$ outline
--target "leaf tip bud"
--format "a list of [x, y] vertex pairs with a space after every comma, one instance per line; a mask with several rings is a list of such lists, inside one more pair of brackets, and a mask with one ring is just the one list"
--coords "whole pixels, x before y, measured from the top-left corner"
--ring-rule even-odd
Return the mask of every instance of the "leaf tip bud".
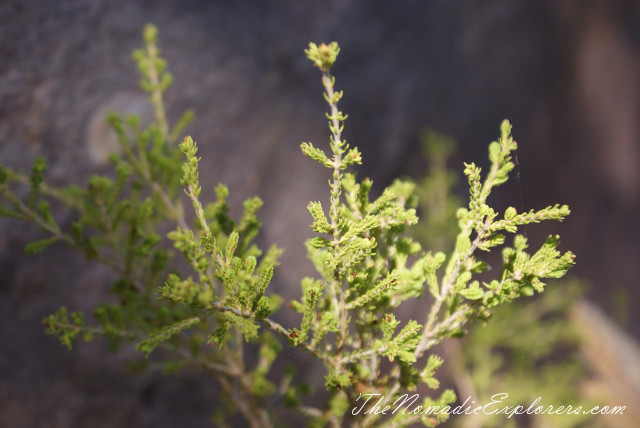
[[332, 42], [329, 44], [321, 43], [319, 46], [314, 43], [309, 43], [309, 48], [305, 50], [307, 56], [321, 71], [326, 72], [332, 67], [336, 60], [340, 50], [337, 42]]

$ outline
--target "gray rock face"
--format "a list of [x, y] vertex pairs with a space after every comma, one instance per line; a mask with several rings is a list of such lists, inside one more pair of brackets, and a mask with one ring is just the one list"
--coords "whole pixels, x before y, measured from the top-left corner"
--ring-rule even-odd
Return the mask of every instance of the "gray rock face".
[[[262, 244], [277, 243], [286, 250], [282, 265], [297, 267], [276, 270], [276, 290], [295, 296], [300, 278], [312, 268], [303, 258], [303, 241], [310, 236], [307, 201], [327, 199], [327, 173], [299, 153], [299, 143], [306, 140], [322, 147], [328, 137], [319, 77], [302, 52], [309, 41], [340, 41], [342, 53], [335, 70], [338, 89], [345, 89], [346, 138], [362, 150], [365, 164], [359, 174], [373, 177], [378, 190], [395, 176], [424, 174], [417, 135], [426, 126], [455, 137], [461, 146], [454, 165], [470, 160], [485, 165], [487, 143], [498, 135], [498, 124], [507, 116], [515, 126], [526, 208], [540, 208], [556, 202], [569, 202], [574, 213], [565, 224], [533, 227], [528, 236], [540, 240], [549, 233], [562, 233], [564, 248], [576, 249], [579, 273], [593, 282], [592, 298], [609, 307], [610, 293], [616, 286], [627, 293], [626, 311], [631, 332], [638, 337], [640, 318], [636, 263], [640, 256], [639, 191], [640, 96], [638, 82], [640, 38], [636, 25], [640, 9], [635, 1], [606, 2], [497, 0], [489, 2], [411, 0], [399, 4], [380, 1], [257, 2], [70, 0], [4, 0], [0, 5], [0, 161], [26, 171], [39, 153], [49, 161], [48, 179], [61, 185], [84, 180], [93, 172], [107, 172], [104, 162], [114, 143], [101, 118], [107, 109], [148, 114], [148, 108], [141, 100], [130, 52], [140, 45], [140, 31], [147, 21], [159, 26], [161, 46], [177, 82], [168, 94], [169, 115], [174, 121], [184, 108], [195, 108], [198, 121], [187, 130], [201, 146], [203, 198], [221, 181], [228, 185], [237, 211], [244, 199], [257, 193], [264, 201]], [[29, 226], [2, 219], [0, 229], [0, 422], [10, 427], [125, 426], [206, 426], [215, 387], [193, 375], [172, 379], [149, 375], [130, 377], [123, 371], [123, 357], [105, 357], [103, 344], [82, 345], [71, 354], [42, 332], [40, 320], [63, 304], [74, 309], [86, 308], [103, 298], [112, 275], [60, 246], [31, 259], [22, 254], [23, 245], [40, 235]], [[514, 189], [505, 189], [498, 204], [515, 204], [518, 197]], [[57, 218], [69, 221], [61, 211]]]

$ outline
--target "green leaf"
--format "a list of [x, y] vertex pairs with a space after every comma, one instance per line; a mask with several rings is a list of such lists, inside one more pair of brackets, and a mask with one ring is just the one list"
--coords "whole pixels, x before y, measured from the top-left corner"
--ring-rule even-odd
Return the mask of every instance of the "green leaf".
[[32, 255], [36, 254], [44, 250], [45, 248], [59, 240], [59, 237], [53, 237], [35, 241], [30, 243], [25, 246], [25, 250], [27, 254]]
[[231, 312], [225, 312], [222, 314], [226, 321], [230, 322], [232, 326], [236, 328], [242, 335], [245, 341], [250, 341], [258, 337], [258, 331], [259, 327], [253, 320], [242, 317], [235, 314]]
[[193, 326], [202, 320], [198, 317], [194, 317], [178, 322], [162, 328], [154, 332], [152, 332], [150, 336], [136, 345], [136, 350], [144, 353], [146, 357], [158, 346], [172, 337]]
[[313, 218], [314, 222], [311, 226], [312, 230], [319, 233], [326, 233], [328, 234], [332, 232], [332, 228], [325, 216], [325, 215], [320, 202], [310, 202], [307, 207]]
[[28, 220], [28, 218], [23, 214], [17, 211], [14, 211], [1, 204], [0, 205], [0, 216], [18, 219], [23, 220]]
[[331, 246], [331, 241], [325, 238], [321, 237], [316, 237], [309, 240], [308, 243], [311, 247], [318, 249], [326, 248]]
[[256, 257], [254, 256], [247, 256], [247, 257], [244, 262], [244, 269], [247, 273], [249, 275], [253, 275], [254, 272], [256, 267], [257, 261]]
[[351, 309], [364, 306], [373, 301], [377, 300], [386, 295], [396, 288], [398, 277], [398, 273], [394, 271], [390, 273], [381, 281], [376, 284], [370, 289], [348, 304], [348, 308]]
[[239, 235], [237, 231], [233, 231], [229, 237], [227, 242], [226, 255], [227, 260], [231, 259], [237, 247], [239, 238]]
[[307, 56], [314, 64], [317, 67], [324, 72], [327, 72], [333, 65], [336, 60], [340, 50], [337, 42], [333, 42], [328, 45], [323, 43], [318, 46], [314, 43], [309, 43], [309, 48], [305, 52]]
[[6, 168], [1, 164], [0, 165], [0, 186], [2, 186], [6, 184], [8, 180], [8, 175], [9, 175]]
[[490, 143], [489, 148], [489, 158], [492, 163], [497, 163], [499, 160], [499, 156], [501, 151], [501, 147], [499, 143], [494, 141], [494, 142]]
[[435, 371], [443, 364], [444, 360], [436, 355], [430, 354], [427, 363], [424, 369], [420, 374], [423, 381], [430, 389], [435, 389], [439, 388], [440, 382], [434, 377]]
[[329, 160], [324, 152], [320, 149], [315, 147], [310, 143], [302, 143], [300, 147], [301, 147], [302, 153], [306, 156], [320, 163], [329, 168], [333, 168], [333, 162]]
[[[273, 275], [274, 269], [273, 265], [265, 265], [261, 273], [260, 277], [255, 287], [255, 292], [252, 304], [252, 310], [257, 310], [257, 306], [264, 296], [264, 294], [271, 280]], [[264, 301], [263, 305], [269, 302], [268, 301]]]
[[192, 110], [186, 110], [183, 114], [178, 120], [176, 124], [171, 132], [170, 137], [171, 141], [175, 141], [178, 137], [189, 124], [192, 123], [195, 118], [195, 112]]
[[348, 387], [351, 383], [349, 374], [346, 373], [338, 374], [334, 372], [331, 372], [325, 376], [325, 385], [328, 390], [342, 389]]
[[464, 289], [459, 292], [462, 296], [469, 300], [478, 300], [484, 298], [484, 291], [478, 286], [478, 282], [474, 281], [468, 288]]
[[430, 292], [433, 297], [438, 298], [440, 293], [440, 289], [436, 272], [442, 265], [446, 258], [446, 254], [439, 252], [434, 255], [428, 253], [423, 260], [424, 260], [424, 273], [426, 276], [426, 281]]
[[342, 169], [344, 169], [353, 164], [360, 164], [362, 163], [362, 159], [361, 154], [356, 147], [348, 151], [342, 160], [343, 164], [342, 165]]
[[[414, 356], [413, 352], [420, 339], [420, 333], [422, 326], [412, 319], [393, 340], [394, 347], [397, 346], [397, 350], [392, 351], [398, 359], [408, 363], [412, 363], [416, 361], [416, 357]], [[393, 362], [393, 357], [389, 359]]]
[[37, 197], [40, 191], [40, 187], [44, 179], [44, 172], [47, 167], [45, 160], [40, 155], [34, 163], [32, 168], [32, 172], [30, 176], [30, 190], [28, 202], [28, 207], [33, 208]]
[[220, 348], [222, 347], [225, 339], [228, 332], [231, 327], [231, 322], [226, 321], [219, 327], [210, 335], [207, 343], [209, 344], [214, 343], [218, 344]]
[[87, 331], [84, 328], [84, 315], [80, 312], [72, 312], [70, 321], [66, 307], [62, 307], [58, 311], [44, 319], [42, 322], [46, 329], [46, 333], [56, 335], [62, 344], [66, 346], [70, 351], [72, 348], [72, 342], [82, 333]]
[[501, 234], [495, 234], [482, 241], [478, 245], [478, 249], [485, 251], [490, 251], [490, 248], [501, 245], [505, 242], [505, 236]]

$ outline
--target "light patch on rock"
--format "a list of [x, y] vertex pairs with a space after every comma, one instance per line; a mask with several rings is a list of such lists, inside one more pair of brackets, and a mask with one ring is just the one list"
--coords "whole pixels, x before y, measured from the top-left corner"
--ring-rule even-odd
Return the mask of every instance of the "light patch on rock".
[[87, 145], [89, 160], [96, 165], [105, 165], [108, 161], [109, 156], [120, 151], [120, 146], [116, 134], [107, 121], [107, 116], [110, 111], [116, 111], [124, 117], [135, 114], [140, 116], [141, 122], [141, 126], [145, 126], [151, 121], [153, 114], [153, 109], [145, 95], [126, 92], [116, 92], [95, 108], [90, 117], [87, 125], [85, 139]]

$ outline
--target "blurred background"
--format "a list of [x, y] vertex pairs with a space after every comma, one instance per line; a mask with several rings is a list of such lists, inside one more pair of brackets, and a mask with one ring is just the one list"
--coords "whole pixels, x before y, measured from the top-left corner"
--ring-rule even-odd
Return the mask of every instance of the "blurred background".
[[[467, 196], [461, 169], [464, 161], [487, 166], [487, 144], [498, 137], [501, 119], [510, 119], [518, 145], [523, 207], [537, 210], [556, 203], [569, 203], [573, 214], [563, 223], [535, 225], [526, 230], [535, 246], [549, 234], [561, 234], [561, 249], [576, 252], [577, 264], [571, 273], [588, 285], [586, 307], [578, 321], [592, 331], [604, 323], [611, 329], [597, 333], [594, 348], [613, 349], [604, 367], [619, 367], [613, 376], [629, 378], [631, 397], [640, 397], [640, 375], [637, 341], [640, 329], [640, 1], [629, 0], [358, 1], [235, 1], [5, 0], [0, 3], [0, 162], [25, 172], [39, 154], [48, 159], [48, 179], [59, 186], [85, 180], [91, 173], [108, 171], [107, 156], [117, 144], [103, 118], [109, 109], [151, 117], [152, 111], [138, 87], [138, 76], [129, 52], [141, 45], [141, 30], [148, 21], [160, 28], [160, 46], [176, 81], [166, 99], [173, 121], [186, 108], [196, 109], [196, 122], [187, 129], [201, 147], [203, 198], [212, 197], [216, 183], [226, 182], [238, 213], [243, 199], [256, 194], [266, 202], [261, 212], [263, 247], [275, 243], [286, 250], [276, 275], [274, 291], [296, 297], [300, 278], [313, 270], [304, 257], [303, 241], [311, 236], [307, 201], [328, 199], [326, 172], [301, 155], [299, 145], [304, 140], [322, 147], [329, 141], [320, 78], [303, 53], [309, 41], [339, 41], [342, 53], [334, 70], [338, 89], [345, 90], [346, 139], [362, 151], [364, 161], [358, 176], [371, 176], [378, 191], [399, 176], [419, 178], [429, 173], [419, 137], [425, 128], [452, 137], [459, 147], [447, 162], [459, 175], [458, 195]], [[10, 427], [125, 426], [207, 426], [209, 402], [215, 401], [215, 387], [188, 374], [179, 378], [129, 377], [122, 365], [128, 356], [108, 357], [100, 344], [80, 345], [72, 354], [43, 332], [40, 320], [63, 304], [74, 309], [90, 308], [105, 297], [105, 287], [113, 278], [106, 268], [90, 264], [61, 245], [30, 258], [23, 253], [24, 244], [40, 236], [31, 226], [4, 219], [0, 220], [0, 422]], [[499, 207], [520, 204], [519, 190], [507, 187], [492, 200]]]

